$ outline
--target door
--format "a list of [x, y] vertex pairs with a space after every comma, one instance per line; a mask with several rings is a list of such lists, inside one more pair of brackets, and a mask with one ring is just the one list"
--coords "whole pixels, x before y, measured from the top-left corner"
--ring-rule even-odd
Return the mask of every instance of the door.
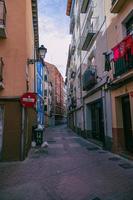
[[130, 102], [129, 96], [126, 96], [122, 98], [122, 103], [123, 119], [124, 134], [125, 138], [125, 146], [127, 151], [132, 152], [133, 152], [133, 139], [132, 130], [131, 117]]
[[98, 101], [92, 104], [91, 107], [91, 111], [92, 127], [92, 136], [93, 138], [98, 140], [102, 142], [104, 145], [104, 126], [103, 113], [103, 109], [102, 100], [101, 100], [99, 101]]
[[4, 107], [0, 106], [0, 157], [1, 159], [1, 155], [3, 143], [3, 108]]

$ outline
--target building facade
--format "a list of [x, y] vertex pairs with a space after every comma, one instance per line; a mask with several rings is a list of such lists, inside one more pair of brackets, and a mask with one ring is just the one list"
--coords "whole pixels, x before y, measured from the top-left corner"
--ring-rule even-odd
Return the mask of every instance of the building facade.
[[[72, 1], [68, 0], [67, 7], [67, 15], [70, 16], [70, 33], [72, 37], [71, 43], [69, 49], [66, 73], [67, 78], [68, 110], [68, 125], [84, 137], [90, 139], [103, 147], [116, 152], [125, 152], [126, 146], [133, 144], [133, 136], [132, 132], [133, 128], [132, 107], [132, 86], [133, 82], [132, 69], [132, 36], [132, 30], [133, 22], [132, 18], [133, 14], [133, 2], [129, 0], [124, 5], [124, 1], [118, 0], [113, 1], [97, 0], [92, 0]], [[128, 49], [126, 45], [125, 55], [127, 56], [127, 62], [124, 66], [125, 59], [123, 63], [123, 61], [117, 59], [119, 53], [116, 45], [120, 46], [119, 41], [123, 44], [123, 40], [129, 44], [130, 48]], [[130, 120], [125, 124], [125, 116]], [[124, 108], [128, 106], [128, 111]]]
[[49, 63], [45, 62], [49, 72], [49, 80], [52, 84], [52, 102], [51, 109], [52, 125], [57, 125], [62, 123], [64, 119], [64, 82], [63, 78], [61, 74], [55, 65], [53, 65]]
[[47, 127], [52, 125], [52, 116], [51, 114], [52, 110], [52, 83], [49, 79], [50, 74], [49, 73], [47, 66], [45, 64], [44, 79], [44, 106], [45, 122], [45, 127]]
[[36, 65], [36, 86], [37, 102], [37, 107], [36, 105], [37, 111], [37, 125], [41, 125], [43, 129], [44, 127], [44, 119], [45, 121], [44, 116], [44, 83], [43, 85], [44, 81], [44, 66], [42, 62], [39, 61], [35, 63]]
[[24, 93], [29, 92], [35, 92], [35, 81], [34, 77], [35, 73], [35, 66], [34, 66], [26, 61], [30, 58], [36, 58], [36, 50], [38, 47], [38, 28], [37, 5], [37, 0], [27, 1], [28, 0], [18, 1], [16, 0], [12, 1], [0, 0], [0, 78], [1, 76], [0, 85], [0, 156], [2, 160], [23, 160], [26, 156], [30, 147], [31, 143], [32, 126], [36, 121], [36, 113], [34, 108], [24, 108], [20, 103], [20, 98]]
[[[111, 62], [112, 76], [110, 79], [111, 101], [112, 101], [112, 123], [113, 145], [113, 151], [117, 152], [121, 154], [133, 155], [133, 98], [132, 94], [133, 90], [133, 1], [112, 1], [110, 7], [112, 23], [107, 22], [108, 27], [107, 32], [109, 40], [108, 41], [108, 45], [109, 51], [113, 50], [113, 61]], [[118, 37], [111, 37], [116, 35]]]

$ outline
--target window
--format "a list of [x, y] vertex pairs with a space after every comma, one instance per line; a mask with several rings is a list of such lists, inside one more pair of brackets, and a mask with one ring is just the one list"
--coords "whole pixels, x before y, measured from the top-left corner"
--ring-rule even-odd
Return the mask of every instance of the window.
[[44, 105], [44, 111], [47, 111], [47, 105]]
[[6, 23], [6, 10], [5, 1], [4, 0], [0, 0], [0, 38], [6, 38], [6, 33], [5, 29]]
[[127, 35], [132, 34], [133, 34], [133, 15], [126, 23], [126, 29]]
[[47, 82], [47, 75], [45, 73], [44, 77], [44, 81]]
[[47, 96], [47, 90], [45, 88], [44, 92], [44, 96]]

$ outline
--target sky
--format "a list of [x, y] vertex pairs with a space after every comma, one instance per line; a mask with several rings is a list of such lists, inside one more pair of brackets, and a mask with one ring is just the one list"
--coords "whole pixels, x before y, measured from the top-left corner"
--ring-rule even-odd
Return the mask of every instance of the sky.
[[40, 45], [43, 44], [47, 49], [47, 53], [45, 58], [45, 62], [46, 61], [57, 66], [57, 67], [63, 76], [64, 78], [65, 76], [66, 66], [67, 62], [69, 43], [70, 43], [69, 26], [69, 18], [66, 14], [66, 10], [67, 0], [38, 0], [38, 7], [39, 13], [38, 11], [39, 23], [39, 40]]

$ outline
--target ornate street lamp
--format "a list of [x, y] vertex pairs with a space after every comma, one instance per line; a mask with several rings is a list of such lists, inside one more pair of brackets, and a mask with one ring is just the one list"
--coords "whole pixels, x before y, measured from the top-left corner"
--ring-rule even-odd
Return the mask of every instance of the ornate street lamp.
[[44, 47], [44, 45], [41, 45], [38, 49], [39, 55], [41, 58], [45, 58], [45, 56], [47, 52], [47, 48]]
[[29, 59], [28, 57], [27, 62], [28, 66], [30, 64], [36, 64], [34, 63], [40, 60], [41, 60], [43, 64], [43, 59], [44, 59], [47, 52], [47, 48], [44, 47], [44, 45], [41, 45], [38, 49], [39, 58], [35, 59]]

